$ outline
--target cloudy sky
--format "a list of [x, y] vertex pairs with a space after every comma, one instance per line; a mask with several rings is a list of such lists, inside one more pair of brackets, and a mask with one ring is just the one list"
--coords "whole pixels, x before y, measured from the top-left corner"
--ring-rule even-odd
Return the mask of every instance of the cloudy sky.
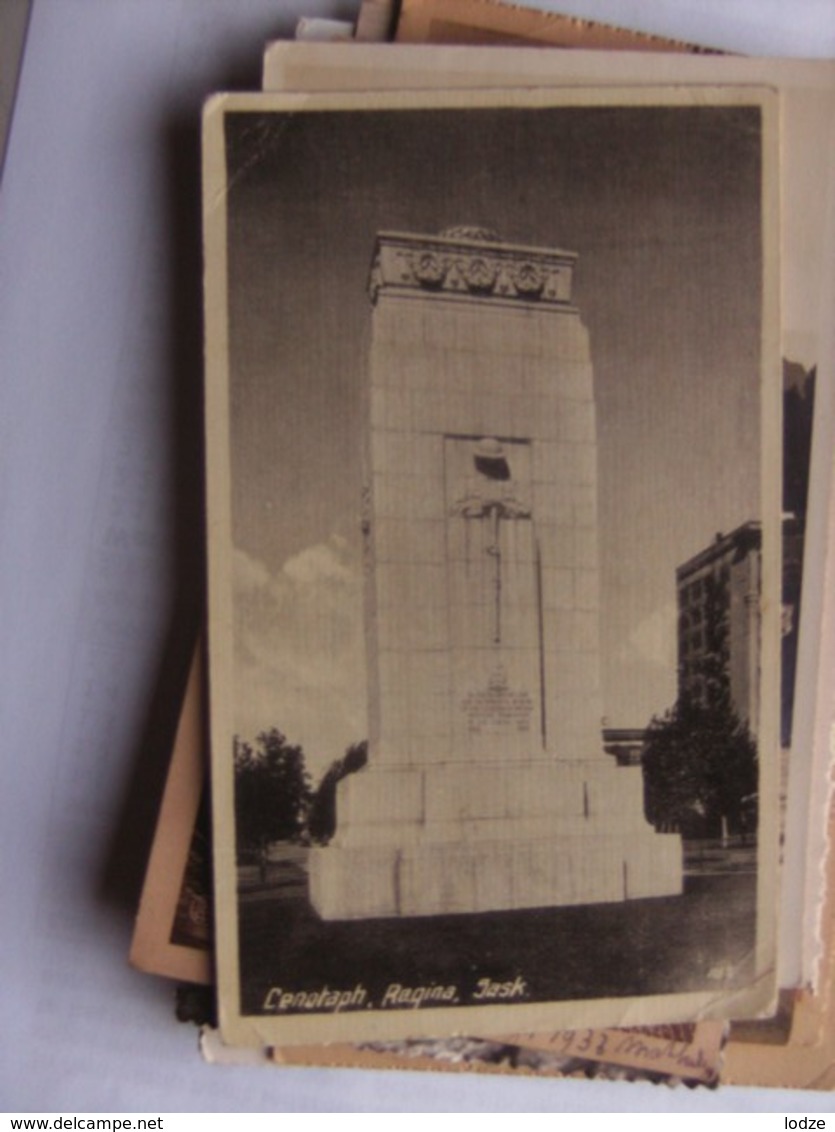
[[574, 297], [590, 333], [598, 414], [604, 711], [611, 726], [643, 726], [675, 697], [675, 568], [721, 532], [759, 515], [761, 238], [759, 114], [755, 108], [703, 107], [624, 107], [233, 114], [227, 115], [229, 284], [233, 541], [235, 546], [237, 731], [247, 736], [274, 725], [303, 745], [316, 772], [366, 732], [359, 546], [361, 399], [372, 309], [365, 290], [376, 231], [436, 232], [455, 224], [489, 225], [508, 241], [579, 252]]

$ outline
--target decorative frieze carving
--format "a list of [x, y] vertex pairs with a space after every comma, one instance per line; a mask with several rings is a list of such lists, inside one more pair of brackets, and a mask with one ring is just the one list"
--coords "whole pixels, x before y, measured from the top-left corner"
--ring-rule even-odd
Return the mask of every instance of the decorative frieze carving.
[[471, 295], [481, 299], [565, 306], [570, 305], [572, 277], [576, 254], [555, 249], [544, 249], [503, 243], [492, 230], [464, 226], [447, 229], [439, 235], [418, 235], [382, 232], [377, 238], [369, 285], [370, 296], [375, 303], [381, 290], [437, 292], [464, 297]]

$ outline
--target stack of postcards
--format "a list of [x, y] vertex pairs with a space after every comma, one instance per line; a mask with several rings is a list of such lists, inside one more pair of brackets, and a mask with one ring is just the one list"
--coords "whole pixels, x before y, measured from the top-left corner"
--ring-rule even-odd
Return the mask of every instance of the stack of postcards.
[[192, 670], [131, 957], [143, 969], [216, 987], [216, 1012], [202, 1034], [209, 1059], [384, 1066], [827, 1087], [835, 1083], [827, 861], [835, 563], [832, 394], [835, 372], [835, 63], [742, 58], [480, 0], [404, 0], [391, 44], [356, 42], [389, 35], [389, 4], [370, 0], [351, 42], [282, 42], [266, 48], [263, 92], [213, 97], [204, 115], [208, 614], [205, 650]]

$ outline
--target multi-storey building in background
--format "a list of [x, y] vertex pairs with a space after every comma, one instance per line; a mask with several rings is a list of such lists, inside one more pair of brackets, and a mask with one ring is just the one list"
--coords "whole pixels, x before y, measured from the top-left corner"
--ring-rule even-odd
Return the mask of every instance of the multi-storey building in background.
[[[717, 534], [714, 541], [677, 568], [679, 697], [684, 693], [703, 697], [705, 679], [724, 671], [735, 711], [754, 733], [756, 729], [760, 656], [760, 611], [761, 524], [751, 520], [727, 534]], [[797, 652], [816, 371], [790, 361], [784, 361], [784, 439], [782, 559], [781, 739], [784, 749], [791, 743], [793, 698]], [[603, 731], [604, 749], [622, 765], [640, 764], [646, 738], [645, 727], [611, 727], [606, 720]]]
[[706, 698], [711, 675], [728, 682], [732, 704], [739, 718], [755, 732], [758, 713], [760, 641], [761, 529], [759, 522], [747, 522], [728, 535], [718, 534], [712, 543], [677, 569], [679, 693], [703, 702]]

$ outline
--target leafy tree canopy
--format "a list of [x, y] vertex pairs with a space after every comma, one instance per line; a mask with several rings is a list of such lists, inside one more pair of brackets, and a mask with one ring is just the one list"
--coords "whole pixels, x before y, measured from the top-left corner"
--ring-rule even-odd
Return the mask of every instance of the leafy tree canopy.
[[676, 829], [689, 836], [715, 836], [720, 832], [723, 818], [729, 831], [748, 833], [756, 826], [757, 758], [756, 745], [746, 725], [741, 722], [729, 703], [703, 703], [684, 697], [662, 717], [653, 719], [648, 730], [643, 760], [646, 817], [657, 828]]
[[278, 728], [258, 734], [254, 745], [235, 737], [234, 749], [236, 840], [239, 855], [254, 850], [263, 853], [269, 843], [278, 840], [291, 840], [299, 837], [303, 831], [312, 793], [301, 746], [290, 744]]
[[677, 830], [690, 837], [717, 836], [724, 828], [732, 832], [746, 833], [755, 831], [757, 820], [758, 760], [756, 743], [744, 721], [738, 716], [732, 701], [729, 673], [728, 609], [727, 582], [719, 577], [705, 578], [704, 630], [707, 649], [689, 680], [681, 680], [678, 700], [671, 710], [650, 722], [643, 759], [646, 818], [658, 829]]

